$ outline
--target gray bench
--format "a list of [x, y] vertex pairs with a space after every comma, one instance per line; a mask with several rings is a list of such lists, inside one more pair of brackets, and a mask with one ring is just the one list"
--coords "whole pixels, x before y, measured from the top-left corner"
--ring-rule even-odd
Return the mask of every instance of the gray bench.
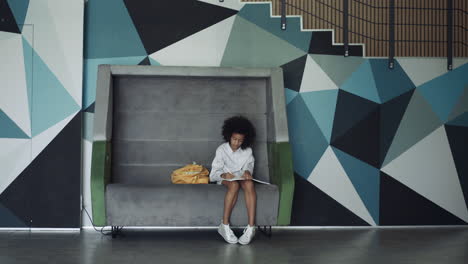
[[[218, 226], [222, 217], [225, 187], [216, 184], [186, 185], [172, 184], [169, 177], [172, 171], [194, 161], [210, 169], [216, 148], [222, 143], [221, 127], [225, 118], [241, 114], [250, 119], [256, 128], [257, 136], [253, 149], [256, 160], [253, 177], [273, 183], [269, 185], [256, 184], [257, 200], [256, 224], [262, 226], [289, 225], [294, 184], [285, 108], [282, 73], [280, 68], [256, 69], [190, 67], [122, 66], [99, 65], [95, 109], [91, 188], [94, 221], [96, 225], [123, 226]], [[231, 225], [246, 225], [247, 217], [243, 193], [241, 192], [231, 218]]]

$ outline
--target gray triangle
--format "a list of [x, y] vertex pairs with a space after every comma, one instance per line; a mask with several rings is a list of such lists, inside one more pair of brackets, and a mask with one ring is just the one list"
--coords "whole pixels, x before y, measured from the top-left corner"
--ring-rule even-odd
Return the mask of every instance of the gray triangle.
[[429, 104], [424, 99], [418, 90], [415, 91], [399, 126], [396, 134], [383, 163], [382, 168], [432, 132], [442, 124], [440, 120], [432, 110]]
[[[234, 22], [225, 50], [220, 66], [238, 67], [236, 66], [265, 67], [279, 66], [298, 58], [306, 54], [305, 52], [299, 49], [288, 42], [276, 36], [239, 16], [237, 16]], [[275, 57], [271, 55], [275, 53]]]
[[452, 111], [448, 119], [450, 123], [450, 121], [456, 118], [460, 115], [466, 112], [468, 112], [468, 85], [466, 85], [463, 93], [456, 105]]
[[318, 55], [314, 54], [310, 55], [313, 59], [322, 69], [335, 83], [339, 87], [352, 75], [352, 73], [366, 60], [360, 57], [350, 57], [327, 55]]

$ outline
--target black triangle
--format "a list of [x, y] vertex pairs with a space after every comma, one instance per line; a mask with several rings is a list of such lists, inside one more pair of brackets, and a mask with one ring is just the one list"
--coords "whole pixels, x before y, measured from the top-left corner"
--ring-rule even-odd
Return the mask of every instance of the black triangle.
[[468, 208], [468, 164], [467, 160], [468, 154], [468, 127], [445, 125], [445, 128], [447, 135], [450, 147], [459, 178], [460, 183], [462, 188], [467, 206]]
[[297, 174], [295, 172], [295, 186], [291, 221], [291, 225], [296, 226], [369, 226], [369, 224], [356, 215], [309, 182]]
[[76, 228], [80, 227], [80, 211], [81, 155], [81, 132], [82, 114], [80, 111], [49, 144], [31, 163], [6, 189], [0, 196], [0, 202], [28, 225], [32, 219], [31, 227], [53, 228]]
[[18, 26], [11, 10], [7, 2], [7, 0], [0, 0], [0, 31], [2, 31], [21, 34], [21, 32]]
[[15, 215], [8, 211], [10, 210], [1, 204], [0, 205], [0, 227], [26, 227], [30, 226], [28, 225], [24, 222], [24, 219], [20, 219]]
[[85, 109], [84, 112], [94, 113], [95, 111], [95, 103], [93, 103]]
[[379, 153], [379, 140], [380, 130], [379, 126], [380, 120], [379, 110], [377, 109], [370, 114], [364, 119], [359, 122], [343, 135], [335, 139], [331, 144], [333, 146], [377, 168], [380, 166]]
[[236, 14], [236, 10], [229, 9], [199, 1], [188, 0], [166, 1], [124, 0], [125, 4], [147, 52], [147, 54], [151, 54], [189, 36], [221, 21]]
[[147, 57], [141, 61], [138, 65], [151, 65], [149, 58], [150, 57]]
[[299, 92], [302, 80], [306, 62], [307, 58], [308, 55], [303, 55], [305, 56], [300, 57], [281, 66], [283, 70], [284, 82], [285, 88], [286, 88]]
[[411, 90], [385, 103], [380, 106], [380, 159], [379, 166], [381, 166], [389, 149], [398, 128], [404, 114], [414, 91], [415, 90]]
[[[332, 31], [324, 31], [322, 32], [313, 32], [310, 44], [308, 54], [318, 54], [339, 55], [344, 55], [344, 46], [334, 46], [332, 42]], [[363, 57], [363, 46], [357, 45], [349, 45], [349, 56], [356, 56]]]
[[356, 125], [359, 121], [363, 119], [378, 108], [378, 104], [366, 99], [355, 95], [350, 93], [343, 90], [339, 90], [338, 95], [337, 102], [333, 124], [332, 135], [331, 140], [332, 142], [347, 132], [351, 128]]
[[460, 219], [409, 188], [381, 171], [380, 190], [380, 225], [464, 225], [466, 223]]

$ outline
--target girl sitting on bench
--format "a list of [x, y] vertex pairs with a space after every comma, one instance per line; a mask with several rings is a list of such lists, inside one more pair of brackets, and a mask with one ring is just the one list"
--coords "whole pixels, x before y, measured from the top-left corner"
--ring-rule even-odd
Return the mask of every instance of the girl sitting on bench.
[[[215, 157], [212, 163], [212, 168], [209, 179], [227, 187], [224, 203], [224, 210], [222, 222], [218, 229], [218, 233], [229, 243], [234, 244], [238, 242], [244, 245], [249, 244], [255, 234], [255, 230], [256, 194], [252, 175], [254, 167], [254, 158], [251, 147], [255, 136], [255, 130], [251, 122], [243, 116], [235, 116], [225, 120], [222, 129], [222, 136], [226, 142], [221, 145], [217, 148]], [[243, 235], [238, 239], [229, 226], [229, 220], [237, 199], [240, 187], [244, 190], [246, 204], [248, 215], [248, 224], [244, 230]]]

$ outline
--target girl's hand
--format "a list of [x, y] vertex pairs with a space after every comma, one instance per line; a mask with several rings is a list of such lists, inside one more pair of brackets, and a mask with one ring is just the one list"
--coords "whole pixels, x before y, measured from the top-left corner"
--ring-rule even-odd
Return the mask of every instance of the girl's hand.
[[233, 174], [229, 173], [225, 173], [221, 174], [221, 177], [225, 179], [233, 179], [235, 176]]
[[250, 172], [251, 171], [246, 170], [243, 175], [242, 178], [246, 180], [250, 180], [254, 178], [252, 176]]

